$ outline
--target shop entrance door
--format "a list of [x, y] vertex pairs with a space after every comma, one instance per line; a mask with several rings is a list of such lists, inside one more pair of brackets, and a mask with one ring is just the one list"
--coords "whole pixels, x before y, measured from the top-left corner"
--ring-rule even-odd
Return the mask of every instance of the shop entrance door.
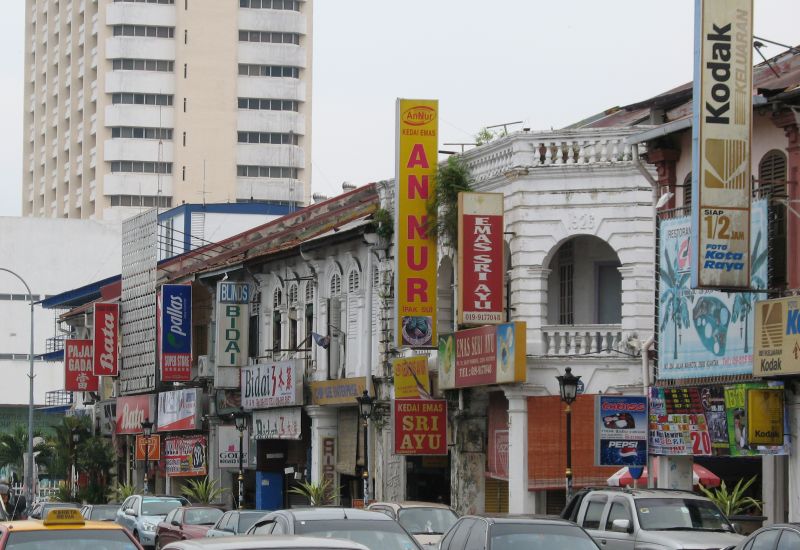
[[445, 456], [406, 457], [407, 480], [406, 485], [406, 500], [412, 500], [450, 504], [450, 459], [449, 454]]

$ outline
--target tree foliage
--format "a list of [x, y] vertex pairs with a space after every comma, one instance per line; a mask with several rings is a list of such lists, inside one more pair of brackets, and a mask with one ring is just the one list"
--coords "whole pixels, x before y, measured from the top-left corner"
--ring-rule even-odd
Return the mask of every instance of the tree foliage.
[[719, 507], [722, 512], [728, 517], [753, 509], [762, 510], [762, 502], [744, 494], [747, 490], [754, 482], [757, 476], [754, 476], [745, 482], [744, 478], [739, 479], [733, 488], [729, 490], [726, 485], [725, 481], [722, 481], [720, 487], [712, 491], [702, 486], [699, 487], [702, 492]]
[[[0, 433], [0, 467], [6, 467], [17, 472], [21, 477], [23, 470], [24, 455], [27, 453], [28, 439], [28, 433], [27, 426], [21, 425], [16, 425], [10, 433]], [[37, 463], [43, 463], [45, 457], [49, 451], [49, 447], [45, 442], [34, 445], [34, 453], [40, 453]], [[34, 432], [34, 443], [36, 438], [42, 435], [38, 432]]]
[[428, 238], [438, 239], [441, 244], [456, 249], [458, 238], [458, 193], [471, 191], [471, 178], [469, 169], [461, 158], [454, 156], [450, 156], [445, 164], [438, 167], [435, 179], [435, 192], [429, 199], [427, 205], [427, 213], [428, 217], [426, 231]]

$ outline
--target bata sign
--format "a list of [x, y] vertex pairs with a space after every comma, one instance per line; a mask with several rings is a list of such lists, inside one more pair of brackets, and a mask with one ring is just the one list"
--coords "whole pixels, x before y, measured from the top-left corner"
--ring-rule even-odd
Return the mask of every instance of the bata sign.
[[142, 433], [141, 422], [154, 418], [153, 409], [153, 395], [137, 395], [135, 396], [118, 397], [116, 405], [116, 434], [137, 434]]
[[503, 320], [503, 293], [505, 265], [504, 259], [503, 220], [503, 193], [465, 193], [461, 192], [458, 197], [459, 230], [458, 235], [458, 322], [462, 324], [500, 324]]
[[401, 455], [446, 455], [448, 451], [447, 446], [447, 404], [445, 400], [396, 399], [394, 403], [393, 415], [394, 435], [394, 453]]
[[247, 358], [249, 327], [249, 304], [251, 297], [251, 286], [247, 283], [242, 283], [222, 281], [217, 284], [216, 324], [217, 328], [216, 343], [216, 365], [224, 367], [243, 367], [247, 362]]
[[94, 359], [93, 372], [95, 376], [118, 376], [119, 342], [119, 303], [96, 303], [94, 307], [94, 331], [93, 348]]
[[98, 391], [98, 377], [93, 374], [93, 340], [66, 340], [64, 357], [65, 359], [65, 390], [68, 391], [94, 392]]
[[302, 392], [303, 386], [301, 365], [294, 361], [279, 361], [248, 366], [241, 369], [241, 397], [242, 407], [250, 410], [303, 404], [303, 397]]

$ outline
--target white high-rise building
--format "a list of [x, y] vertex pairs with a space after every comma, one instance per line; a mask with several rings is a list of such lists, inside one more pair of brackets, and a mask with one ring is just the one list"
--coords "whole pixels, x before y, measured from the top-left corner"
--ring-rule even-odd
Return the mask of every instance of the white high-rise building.
[[310, 201], [312, 45], [312, 0], [26, 0], [26, 17], [23, 182], [23, 212], [24, 216], [123, 219], [145, 207], [204, 202], [268, 202], [300, 206]]

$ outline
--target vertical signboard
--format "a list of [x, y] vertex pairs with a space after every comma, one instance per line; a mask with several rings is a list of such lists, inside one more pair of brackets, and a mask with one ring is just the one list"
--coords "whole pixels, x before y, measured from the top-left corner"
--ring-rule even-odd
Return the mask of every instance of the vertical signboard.
[[503, 323], [503, 303], [505, 267], [504, 250], [503, 193], [467, 193], [461, 192], [458, 197], [458, 320], [459, 324], [487, 325]]
[[94, 392], [98, 391], [99, 384], [98, 377], [93, 374], [93, 340], [84, 339], [68, 339], [65, 343], [65, 350], [64, 354], [65, 366], [65, 391], [71, 391]]
[[647, 462], [648, 409], [647, 396], [617, 396], [597, 395], [595, 403], [596, 408], [595, 416], [595, 466], [616, 466], [645, 467]]
[[763, 377], [780, 376], [800, 373], [800, 296], [788, 297], [762, 301], [756, 303], [755, 323], [755, 342], [753, 362], [753, 375]]
[[427, 363], [427, 356], [413, 356], [415, 357], [397, 358], [392, 360], [392, 364], [394, 383], [395, 397], [399, 399], [403, 398], [414, 399], [430, 398], [430, 387]]
[[746, 395], [747, 443], [751, 445], [782, 445], [784, 441], [784, 388], [752, 388], [747, 390]]
[[249, 325], [249, 304], [251, 297], [251, 287], [248, 283], [221, 281], [217, 283], [216, 314], [216, 365], [224, 367], [241, 367], [247, 364]]
[[428, 200], [434, 196], [438, 153], [438, 100], [397, 99], [396, 172], [395, 214], [396, 226], [395, 236], [396, 246], [395, 257], [396, 333], [398, 346], [434, 346], [436, 341], [437, 255], [436, 241], [426, 236]]
[[95, 303], [93, 316], [94, 322], [93, 349], [94, 362], [93, 367], [93, 375], [98, 376], [117, 376], [119, 359], [119, 303]]
[[692, 195], [692, 288], [750, 288], [750, 253], [749, 249], [751, 182], [750, 150], [752, 106], [752, 0], [695, 0], [695, 44], [693, 106]]
[[161, 352], [160, 356], [161, 376], [162, 381], [191, 381], [192, 353], [192, 317], [191, 313], [192, 301], [192, 290], [191, 285], [165, 285], [161, 287], [160, 328], [160, 340]]
[[161, 442], [160, 435], [153, 435], [146, 437], [143, 435], [136, 435], [135, 442], [135, 460], [140, 461], [144, 461], [146, 455], [150, 461], [159, 461], [161, 457]]
[[404, 455], [446, 455], [448, 451], [447, 446], [447, 400], [432, 400], [398, 399], [394, 401], [393, 415], [394, 433], [394, 453]]
[[[218, 428], [218, 464], [219, 468], [237, 468], [239, 464], [240, 444], [240, 433], [236, 426], [228, 425], [220, 425]], [[241, 444], [242, 464], [248, 464], [249, 438], [247, 430], [242, 433]]]

